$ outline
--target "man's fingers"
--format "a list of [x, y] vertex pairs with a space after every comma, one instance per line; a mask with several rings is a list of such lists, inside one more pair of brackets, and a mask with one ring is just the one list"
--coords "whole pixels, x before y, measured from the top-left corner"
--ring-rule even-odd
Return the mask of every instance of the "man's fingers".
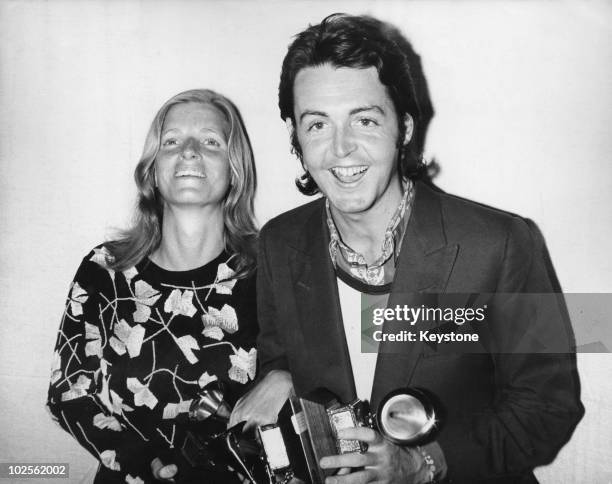
[[325, 484], [365, 484], [374, 480], [375, 480], [375, 474], [372, 470], [367, 469], [342, 476], [331, 476], [326, 478]]
[[320, 461], [320, 467], [328, 469], [335, 468], [348, 467], [352, 468], [356, 467], [371, 466], [376, 464], [376, 457], [372, 454], [367, 452], [362, 454], [356, 452], [347, 454], [329, 456], [323, 457]]
[[349, 428], [342, 429], [338, 431], [338, 439], [359, 440], [365, 442], [369, 444], [374, 444], [382, 442], [383, 438], [378, 432], [368, 427], [353, 427]]
[[172, 464], [162, 467], [159, 471], [159, 477], [163, 479], [168, 479], [172, 478], [176, 475], [177, 471], [178, 470], [176, 465]]
[[158, 478], [159, 476], [159, 472], [163, 465], [162, 461], [158, 458], [155, 458], [151, 463], [151, 470], [154, 477]]
[[166, 479], [170, 480], [176, 475], [178, 470], [177, 466], [173, 464], [165, 465], [163, 463], [159, 458], [155, 458], [151, 463], [151, 470], [154, 477], [159, 480]]
[[233, 412], [231, 415], [227, 425], [228, 429], [234, 426], [245, 419], [238, 413]]
[[244, 412], [243, 409], [245, 405], [245, 400], [250, 395], [248, 393], [242, 397], [237, 401], [232, 410], [228, 424], [228, 428], [232, 427], [240, 422], [248, 419], [248, 417], [244, 416]]
[[251, 412], [248, 408], [244, 409], [242, 404], [242, 400], [239, 400], [232, 412], [229, 419], [227, 427], [230, 428], [244, 421], [248, 422], [250, 418], [249, 416]]
[[278, 417], [270, 413], [269, 409], [252, 408], [247, 413], [239, 411], [235, 411], [230, 417], [228, 424], [228, 429], [241, 422], [247, 422], [243, 429], [245, 431], [256, 426], [276, 423]]
[[253, 428], [254, 428], [258, 425], [259, 425], [256, 421], [252, 420], [244, 419], [241, 421], [246, 421], [246, 422], [242, 429], [242, 432], [246, 432]]

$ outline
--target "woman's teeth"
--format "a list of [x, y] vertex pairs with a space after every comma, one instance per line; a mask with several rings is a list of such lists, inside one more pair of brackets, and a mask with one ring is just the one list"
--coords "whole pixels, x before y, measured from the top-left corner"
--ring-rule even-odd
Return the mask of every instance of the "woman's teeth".
[[186, 169], [184, 170], [180, 170], [176, 172], [175, 173], [175, 177], [186, 177], [188, 176], [202, 178], [206, 178], [205, 174], [199, 171], [190, 169]]

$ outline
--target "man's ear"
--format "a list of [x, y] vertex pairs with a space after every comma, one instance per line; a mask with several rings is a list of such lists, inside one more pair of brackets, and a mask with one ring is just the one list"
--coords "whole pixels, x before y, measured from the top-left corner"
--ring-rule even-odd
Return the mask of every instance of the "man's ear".
[[407, 145], [410, 141], [412, 138], [414, 130], [414, 122], [412, 117], [410, 114], [406, 113], [404, 117], [404, 122], [406, 130], [403, 142], [403, 145]]

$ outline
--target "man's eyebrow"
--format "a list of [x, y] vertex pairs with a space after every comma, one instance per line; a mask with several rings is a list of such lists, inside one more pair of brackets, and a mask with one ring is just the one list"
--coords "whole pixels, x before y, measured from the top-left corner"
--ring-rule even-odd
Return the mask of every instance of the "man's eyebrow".
[[301, 123], [302, 122], [304, 117], [311, 115], [312, 116], [317, 116], [328, 117], [327, 113], [321, 111], [311, 110], [306, 110], [300, 115], [299, 119]]
[[[352, 109], [349, 113], [351, 116], [362, 112], [373, 111], [377, 111], [383, 116], [386, 114], [384, 109], [378, 105], [375, 104], [371, 105], [362, 106]], [[302, 122], [304, 117], [311, 115], [316, 116], [328, 117], [328, 114], [322, 111], [310, 110], [306, 110], [301, 114], [299, 118], [300, 122]]]
[[356, 108], [350, 111], [350, 115], [352, 115], [367, 111], [372, 111], [370, 110], [378, 111], [380, 114], [385, 115], [385, 111], [384, 110], [381, 106], [377, 105], [366, 105], [368, 106], [364, 106]]

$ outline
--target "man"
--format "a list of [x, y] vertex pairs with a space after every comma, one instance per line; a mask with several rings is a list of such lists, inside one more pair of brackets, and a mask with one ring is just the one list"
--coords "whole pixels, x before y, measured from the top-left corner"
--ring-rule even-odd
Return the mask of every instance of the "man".
[[[413, 143], [419, 112], [408, 62], [392, 29], [373, 18], [335, 14], [299, 34], [289, 48], [283, 64], [279, 93], [279, 106], [290, 133], [294, 149], [306, 171], [297, 184], [306, 195], [320, 192], [325, 196], [271, 220], [261, 231], [258, 273], [259, 354], [262, 383], [237, 405], [231, 421], [248, 420], [250, 425], [272, 421], [289, 391], [291, 380], [298, 396], [323, 386], [347, 403], [355, 398], [369, 399], [373, 408], [391, 391], [406, 386], [422, 387], [435, 395], [447, 415], [436, 441], [419, 448], [396, 446], [370, 428], [346, 429], [340, 437], [367, 442], [367, 452], [322, 458], [321, 467], [343, 469], [327, 482], [431, 482], [445, 478], [453, 482], [537, 483], [531, 470], [552, 460], [582, 416], [575, 362], [572, 354], [508, 354], [506, 342], [515, 338], [516, 329], [529, 333], [520, 321], [491, 328], [491, 346], [501, 351], [477, 354], [440, 354], [424, 344], [380, 345], [378, 355], [360, 353], [359, 298], [363, 293], [388, 296], [388, 308], [414, 300], [408, 295], [423, 293], [549, 293], [558, 289], [541, 236], [530, 221], [442, 193], [422, 182], [411, 179], [419, 154]], [[572, 342], [571, 329], [565, 328], [562, 304], [554, 315], [537, 323], [537, 340], [563, 334], [569, 347]]]

